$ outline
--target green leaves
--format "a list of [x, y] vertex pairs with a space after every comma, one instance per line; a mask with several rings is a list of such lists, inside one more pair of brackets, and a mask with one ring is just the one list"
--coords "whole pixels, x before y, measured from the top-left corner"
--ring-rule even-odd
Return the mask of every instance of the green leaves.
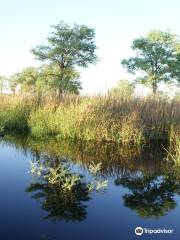
[[[55, 187], [57, 187], [61, 189], [66, 192], [68, 191], [72, 191], [72, 189], [77, 187], [81, 182], [81, 180], [82, 176], [71, 172], [68, 164], [63, 163], [59, 163], [58, 166], [54, 167], [44, 166], [38, 162], [34, 162], [30, 161], [30, 173], [34, 176], [44, 179], [49, 184]], [[89, 166], [89, 171], [91, 172], [95, 179], [94, 180], [87, 184], [83, 183], [86, 185], [86, 190], [89, 192], [94, 190], [98, 191], [107, 187], [108, 183], [107, 179], [103, 181], [103, 180], [98, 177], [98, 175], [101, 169], [102, 165], [102, 163], [100, 163], [96, 164], [92, 162]]]
[[63, 78], [61, 78], [61, 71], [57, 65], [53, 64], [48, 64], [50, 65], [42, 65], [41, 67], [37, 68], [30, 67], [24, 69], [20, 72], [11, 76], [9, 79], [9, 85], [13, 93], [18, 87], [22, 94], [23, 93], [29, 94], [40, 93], [44, 94], [52, 92], [56, 94], [58, 88], [60, 90], [63, 92], [73, 93], [78, 94], [80, 89], [81, 89], [81, 82], [79, 81], [80, 73], [71, 68], [67, 68], [65, 69], [63, 74]]
[[4, 86], [6, 79], [4, 76], [0, 76], [0, 93], [2, 93], [4, 89]]
[[101, 170], [102, 164], [103, 163], [97, 163], [96, 165], [93, 161], [89, 166], [89, 171], [94, 175], [95, 175]]
[[61, 69], [63, 68], [72, 67], [76, 66], [87, 67], [89, 63], [95, 63], [97, 59], [95, 54], [96, 46], [94, 42], [95, 33], [94, 29], [88, 27], [84, 25], [78, 25], [76, 24], [72, 27], [64, 22], [60, 22], [59, 24], [52, 26], [53, 30], [50, 35], [47, 39], [46, 45], [42, 45], [37, 47], [32, 50], [32, 52], [38, 60], [44, 61], [48, 61], [52, 63], [55, 63], [59, 65]]
[[[50, 34], [45, 45], [38, 46], [32, 50], [32, 52], [38, 60], [45, 61], [50, 65], [46, 68], [52, 68], [51, 75], [50, 81], [49, 81], [52, 88], [58, 90], [59, 95], [63, 92], [67, 91], [73, 93], [78, 94], [82, 84], [78, 81], [80, 76], [78, 72], [73, 69], [77, 66], [82, 67], [88, 67], [89, 64], [93, 64], [97, 62], [97, 57], [95, 53], [96, 47], [94, 40], [95, 36], [95, 30], [84, 25], [79, 25], [75, 24], [72, 27], [64, 22], [60, 22], [59, 24], [51, 26], [53, 30]], [[49, 75], [45, 77], [49, 78]], [[56, 72], [54, 75], [54, 70]]]
[[153, 88], [154, 94], [157, 90], [157, 84], [162, 81], [166, 82], [170, 82], [174, 80], [179, 80], [179, 75], [180, 77], [179, 70], [179, 47], [178, 47], [180, 43], [175, 34], [172, 34], [168, 32], [164, 32], [155, 30], [157, 31], [152, 31], [145, 37], [138, 38], [133, 41], [132, 49], [136, 51], [136, 56], [131, 58], [122, 60], [122, 64], [130, 73], [134, 74], [140, 71], [143, 76], [143, 80], [150, 83]]
[[61, 73], [62, 73], [58, 66], [53, 64], [49, 65], [44, 65], [41, 67], [40, 74], [39, 82], [38, 82], [40, 89], [44, 90], [45, 91], [52, 91], [56, 92], [57, 89], [61, 90], [61, 92], [66, 92], [78, 94], [80, 89], [81, 89], [81, 83], [79, 80], [80, 75], [79, 72], [76, 71], [71, 68], [68, 68], [64, 69], [63, 76], [63, 78], [62, 79]]
[[108, 180], [103, 180], [105, 181], [97, 181], [96, 190], [97, 191], [98, 191], [107, 187], [108, 183]]
[[92, 163], [89, 166], [89, 170], [90, 172], [94, 177], [95, 178], [94, 181], [87, 185], [88, 189], [89, 192], [94, 190], [98, 191], [106, 188], [108, 184], [108, 180], [103, 180], [99, 178], [99, 174], [102, 168], [102, 163], [100, 162], [96, 164], [94, 162], [90, 162]]
[[133, 83], [125, 79], [121, 79], [123, 80], [119, 80], [116, 87], [115, 87], [111, 89], [110, 89], [108, 93], [113, 96], [115, 97], [122, 96], [126, 97], [127, 96], [131, 96], [133, 94], [134, 90], [135, 87]]

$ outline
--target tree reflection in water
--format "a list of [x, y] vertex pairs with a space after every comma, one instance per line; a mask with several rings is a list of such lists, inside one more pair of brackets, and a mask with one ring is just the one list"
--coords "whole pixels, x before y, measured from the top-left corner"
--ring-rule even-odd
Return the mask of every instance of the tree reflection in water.
[[[162, 147], [161, 143], [153, 143], [151, 145], [138, 149], [117, 146], [113, 144], [97, 143], [88, 143], [65, 141], [57, 142], [52, 139], [46, 141], [42, 141], [29, 138], [25, 140], [21, 138], [13, 138], [12, 136], [6, 139], [6, 144], [12, 145], [24, 152], [31, 153], [35, 161], [40, 160], [46, 162], [50, 162], [56, 166], [61, 158], [71, 159], [72, 163], [80, 165], [85, 169], [92, 160], [96, 163], [102, 162], [103, 164], [101, 173], [104, 178], [116, 179], [115, 184], [120, 185], [129, 190], [129, 192], [123, 196], [125, 206], [137, 212], [140, 216], [148, 218], [158, 218], [165, 215], [171, 210], [175, 208], [177, 204], [175, 200], [175, 195], [180, 193], [180, 169], [174, 169], [163, 161], [167, 154]], [[31, 185], [28, 190], [36, 193], [32, 196], [41, 201], [43, 209], [49, 211], [49, 216], [55, 216], [60, 219], [71, 220], [82, 220], [86, 218], [86, 208], [84, 204], [89, 198], [88, 192], [84, 191], [84, 187], [82, 184], [78, 193], [73, 193], [73, 197], [68, 195], [64, 196], [60, 189], [52, 189], [45, 184], [40, 185], [39, 183], [36, 185]], [[162, 145], [166, 147], [165, 143]]]
[[175, 208], [177, 204], [174, 198], [175, 194], [180, 194], [180, 186], [179, 177], [175, 176], [171, 173], [165, 175], [147, 174], [138, 173], [136, 176], [126, 176], [115, 180], [115, 185], [121, 185], [131, 191], [123, 196], [125, 206], [129, 207], [131, 209], [136, 211], [141, 217], [150, 218], [155, 217], [153, 218], [158, 218], [163, 216], [167, 214], [171, 210]]
[[54, 222], [59, 221], [57, 220], [74, 221], [82, 221], [87, 218], [86, 217], [87, 215], [86, 206], [84, 203], [90, 199], [89, 196], [85, 183], [81, 183], [75, 188], [70, 191], [64, 191], [60, 188], [55, 188], [54, 186], [47, 183], [43, 183], [37, 182], [38, 183], [33, 183], [27, 188], [27, 192], [34, 193], [31, 197], [41, 202], [42, 208], [42, 209], [48, 212], [48, 215], [44, 218], [46, 219], [50, 219]]
[[[44, 219], [50, 219], [55, 222], [58, 220], [73, 221], [81, 221], [85, 219], [87, 215], [85, 202], [90, 199], [89, 193], [94, 190], [97, 191], [105, 189], [107, 186], [107, 180], [103, 181], [99, 175], [101, 168], [101, 164], [93, 164], [93, 163], [89, 165], [89, 170], [92, 174], [91, 181], [87, 183], [84, 179], [84, 176], [79, 173], [73, 173], [70, 167], [69, 161], [64, 159], [60, 159], [58, 164], [53, 158], [51, 162], [48, 157], [41, 162], [40, 160], [31, 162], [31, 169], [30, 171], [36, 181], [27, 188], [27, 192], [34, 193], [31, 197], [41, 202], [43, 211], [44, 210], [50, 213]], [[54, 166], [55, 163], [57, 164]]]

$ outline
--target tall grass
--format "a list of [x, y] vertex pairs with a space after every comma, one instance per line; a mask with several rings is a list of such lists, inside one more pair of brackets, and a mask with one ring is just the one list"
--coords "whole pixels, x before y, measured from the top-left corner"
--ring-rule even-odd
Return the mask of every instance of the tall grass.
[[7, 133], [13, 133], [11, 132], [17, 133], [21, 133], [23, 134], [28, 132], [28, 119], [30, 115], [34, 108], [32, 107], [34, 106], [33, 101], [31, 98], [25, 97], [12, 96], [0, 95], [0, 131], [4, 131]]
[[67, 96], [58, 101], [58, 99], [48, 97], [39, 99], [30, 97], [12, 96], [0, 96], [0, 127], [5, 129], [5, 131], [16, 131], [23, 132], [28, 129], [33, 137], [40, 138], [51, 136], [55, 136], [57, 139], [66, 138], [97, 141], [114, 142], [129, 145], [138, 145], [145, 141], [158, 140], [169, 140], [169, 135], [172, 126], [177, 126], [180, 120], [180, 102], [177, 98], [171, 100], [156, 96], [141, 98], [129, 96], [115, 96], [109, 94], [105, 96], [95, 96], [91, 97], [83, 96]]
[[176, 165], [174, 166], [180, 167], [180, 126], [178, 127], [176, 126], [175, 128], [174, 125], [171, 129], [170, 134], [170, 142], [169, 149], [165, 151], [167, 151], [167, 160], [172, 162]]

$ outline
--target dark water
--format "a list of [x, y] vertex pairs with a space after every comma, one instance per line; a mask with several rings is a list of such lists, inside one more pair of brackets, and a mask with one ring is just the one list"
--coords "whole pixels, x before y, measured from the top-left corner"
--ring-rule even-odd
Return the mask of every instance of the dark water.
[[[0, 142], [0, 239], [5, 240], [64, 240], [75, 239], [79, 240], [98, 239], [116, 240], [149, 239], [167, 239], [180, 240], [180, 187], [178, 171], [172, 167], [168, 166], [163, 160], [165, 154], [162, 150], [161, 145], [148, 146], [143, 149], [136, 149], [122, 148], [110, 145], [70, 143], [64, 142], [59, 144], [51, 140], [40, 142], [28, 139], [23, 139], [11, 137]], [[70, 162], [71, 170], [84, 176], [87, 182], [92, 178], [87, 167], [91, 161], [104, 163], [102, 164], [101, 178], [109, 180], [108, 188], [103, 191], [88, 193], [84, 191], [80, 191], [75, 195], [63, 195], [57, 190], [53, 191], [46, 186], [36, 182], [29, 172], [29, 160], [56, 163], [64, 159]], [[141, 236], [136, 236], [134, 230], [138, 225], [143, 228], [156, 229], [173, 229], [173, 234], [144, 234]]]

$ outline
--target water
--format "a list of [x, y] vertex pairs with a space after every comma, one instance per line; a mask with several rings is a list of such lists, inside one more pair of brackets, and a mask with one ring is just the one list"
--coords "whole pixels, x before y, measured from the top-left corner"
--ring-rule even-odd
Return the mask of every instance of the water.
[[[59, 144], [51, 140], [40, 142], [34, 140], [10, 137], [0, 142], [0, 210], [0, 239], [5, 240], [12, 240], [16, 239], [21, 240], [43, 240], [96, 239], [120, 240], [137, 239], [167, 239], [180, 240], [180, 188], [177, 173], [163, 162], [164, 154], [160, 145], [155, 144], [155, 147], [146, 147], [142, 150], [136, 150], [125, 148], [119, 148], [111, 145], [89, 144], [83, 144], [67, 142], [63, 142]], [[103, 191], [88, 193], [82, 189], [75, 195], [64, 195], [58, 190], [53, 191], [46, 185], [38, 184], [29, 172], [30, 167], [29, 160], [35, 161], [39, 160], [43, 163], [50, 162], [54, 164], [64, 159], [68, 159], [72, 171], [84, 176], [84, 181], [87, 182], [91, 179], [91, 175], [88, 170], [88, 166], [91, 161], [97, 162], [99, 161], [103, 162], [101, 177], [109, 180], [108, 188]], [[165, 228], [174, 230], [173, 234], [144, 234], [141, 236], [135, 236], [134, 229], [138, 226], [152, 229]]]

